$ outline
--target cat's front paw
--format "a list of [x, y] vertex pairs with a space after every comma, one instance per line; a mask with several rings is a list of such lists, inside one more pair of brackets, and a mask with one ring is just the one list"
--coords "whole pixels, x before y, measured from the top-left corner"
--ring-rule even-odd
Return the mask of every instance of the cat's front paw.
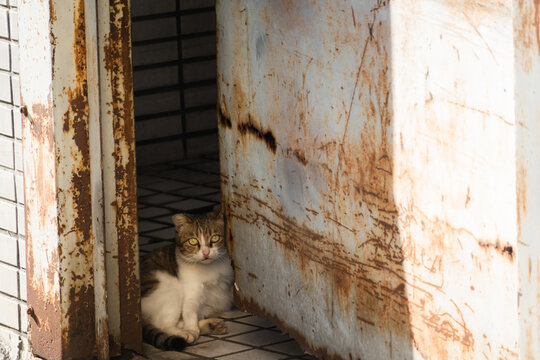
[[226, 325], [224, 321], [220, 319], [216, 318], [208, 318], [210, 319], [206, 319], [199, 322], [200, 330], [201, 328], [201, 333], [206, 334], [220, 335], [223, 334], [227, 333], [228, 330]]
[[180, 336], [185, 339], [188, 344], [194, 344], [198, 338], [200, 333], [199, 329], [181, 329], [179, 332], [179, 336]]

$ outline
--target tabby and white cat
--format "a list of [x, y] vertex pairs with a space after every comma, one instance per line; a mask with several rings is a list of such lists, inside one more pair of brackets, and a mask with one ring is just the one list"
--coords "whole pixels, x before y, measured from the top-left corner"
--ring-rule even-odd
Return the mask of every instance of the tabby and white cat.
[[143, 330], [143, 338], [146, 342], [164, 350], [182, 350], [188, 344], [193, 344], [202, 334], [222, 334], [228, 332], [223, 320], [214, 317], [219, 313], [229, 310], [232, 304], [232, 292], [233, 272], [224, 241], [224, 225], [223, 216], [219, 210], [205, 214], [177, 214], [172, 217], [177, 233], [175, 243], [156, 250], [143, 259], [141, 265], [141, 279]]

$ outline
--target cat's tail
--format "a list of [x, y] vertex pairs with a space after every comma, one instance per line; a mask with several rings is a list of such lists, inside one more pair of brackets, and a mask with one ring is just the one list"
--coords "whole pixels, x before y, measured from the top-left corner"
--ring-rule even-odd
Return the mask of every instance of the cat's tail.
[[185, 349], [187, 345], [187, 341], [183, 338], [179, 336], [171, 335], [167, 334], [151, 325], [147, 324], [143, 326], [143, 340], [147, 343], [159, 349], [167, 351], [172, 350], [177, 351], [181, 351]]

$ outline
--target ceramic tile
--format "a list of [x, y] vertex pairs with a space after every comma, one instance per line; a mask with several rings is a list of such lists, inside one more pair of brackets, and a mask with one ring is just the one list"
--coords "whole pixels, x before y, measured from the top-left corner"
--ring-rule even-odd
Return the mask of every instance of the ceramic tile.
[[141, 218], [151, 218], [166, 214], [172, 216], [172, 212], [170, 210], [158, 207], [147, 207], [138, 211], [138, 216]]
[[167, 176], [174, 178], [176, 178], [192, 184], [204, 184], [212, 182], [219, 180], [219, 175], [207, 174], [196, 172], [191, 172], [193, 173], [179, 176], [176, 174], [167, 174]]
[[212, 335], [212, 336], [220, 338], [229, 337], [248, 332], [258, 330], [258, 328], [251, 326], [235, 322], [230, 321], [226, 321], [226, 326], [227, 324], [228, 331], [226, 334], [218, 335]]
[[163, 242], [159, 242], [143, 245], [140, 246], [140, 250], [148, 252], [154, 251], [152, 250], [171, 244], [171, 242], [167, 241], [161, 241]]
[[240, 335], [233, 337], [227, 338], [230, 340], [241, 343], [254, 346], [263, 346], [273, 344], [284, 341], [290, 339], [285, 335], [277, 332], [266, 330], [261, 330]]
[[259, 327], [268, 328], [272, 327], [275, 325], [273, 323], [267, 320], [257, 316], [249, 316], [236, 320], [236, 321], [244, 323], [251, 325], [254, 325]]
[[137, 190], [137, 196], [140, 197], [148, 196], [156, 193], [155, 191], [144, 188], [139, 187]]
[[151, 221], [143, 221], [139, 222], [139, 231], [140, 233], [147, 232], [155, 230], [160, 230], [168, 227], [167, 225]]
[[167, 204], [168, 207], [176, 209], [180, 211], [188, 211], [200, 208], [214, 205], [214, 203], [199, 200], [195, 199], [188, 199], [186, 200]]
[[216, 341], [200, 344], [188, 347], [185, 351], [187, 353], [195, 354], [213, 358], [226, 355], [233, 353], [238, 352], [249, 349], [249, 347], [242, 345], [234, 343], [221, 340], [216, 340]]
[[154, 184], [165, 181], [164, 180], [164, 179], [158, 177], [147, 175], [138, 175], [137, 178], [137, 184], [142, 185], [150, 184]]
[[139, 244], [142, 246], [147, 244], [151, 244], [153, 241], [153, 239], [142, 235], [139, 235]]
[[197, 340], [197, 344], [200, 344], [205, 343], [211, 341], [216, 341], [216, 339], [208, 336], [202, 335], [204, 336], [200, 336]]
[[287, 355], [284, 355], [258, 349], [254, 349], [243, 352], [224, 356], [217, 359], [224, 360], [275, 360], [287, 358]]
[[145, 186], [146, 188], [163, 192], [167, 192], [178, 189], [185, 188], [186, 186], [187, 185], [179, 181], [173, 180], [167, 180], [157, 183], [150, 183]]
[[168, 214], [164, 216], [156, 217], [154, 220], [164, 223], [168, 223], [171, 227], [173, 226], [172, 217], [172, 215], [175, 213], [173, 212], [169, 212]]
[[205, 186], [211, 187], [219, 190], [221, 186], [221, 184], [220, 180], [216, 180], [218, 181], [214, 181], [207, 183], [205, 183]]
[[162, 230], [159, 230], [145, 233], [146, 237], [147, 236], [153, 237], [158, 239], [169, 240], [171, 241], [175, 239], [176, 235], [175, 229], [173, 227], [169, 227]]
[[197, 196], [207, 195], [210, 193], [214, 193], [215, 189], [203, 186], [191, 186], [191, 187], [180, 189], [172, 192], [176, 195], [186, 196], [184, 197]]
[[220, 317], [226, 319], [235, 319], [248, 316], [251, 314], [237, 309], [234, 309], [227, 312], [220, 314]]
[[143, 355], [148, 358], [152, 360], [180, 360], [197, 359], [199, 358], [183, 352], [169, 351], [163, 351], [156, 348], [148, 344], [144, 343], [143, 346]]
[[294, 356], [300, 356], [304, 354], [304, 352], [297, 343], [296, 341], [292, 340], [290, 341], [270, 346], [266, 346], [265, 349], [271, 350], [274, 351], [286, 353], [286, 354]]
[[145, 204], [156, 205], [161, 205], [176, 202], [182, 199], [181, 197], [170, 194], [160, 193], [161, 194], [154, 195], [140, 199], [140, 202]]
[[214, 192], [214, 193], [206, 195], [200, 195], [201, 199], [218, 203], [220, 203], [221, 199], [221, 193], [219, 192]]

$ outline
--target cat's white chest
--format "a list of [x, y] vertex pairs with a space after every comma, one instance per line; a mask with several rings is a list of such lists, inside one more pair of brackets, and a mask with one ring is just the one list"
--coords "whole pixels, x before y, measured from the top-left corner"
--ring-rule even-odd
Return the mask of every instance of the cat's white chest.
[[178, 280], [183, 286], [186, 292], [196, 290], [198, 294], [200, 307], [199, 308], [201, 317], [205, 317], [213, 314], [228, 310], [232, 303], [232, 291], [231, 286], [233, 277], [233, 273], [231, 265], [225, 261], [205, 265], [199, 264], [181, 264], [179, 271], [180, 275]]

